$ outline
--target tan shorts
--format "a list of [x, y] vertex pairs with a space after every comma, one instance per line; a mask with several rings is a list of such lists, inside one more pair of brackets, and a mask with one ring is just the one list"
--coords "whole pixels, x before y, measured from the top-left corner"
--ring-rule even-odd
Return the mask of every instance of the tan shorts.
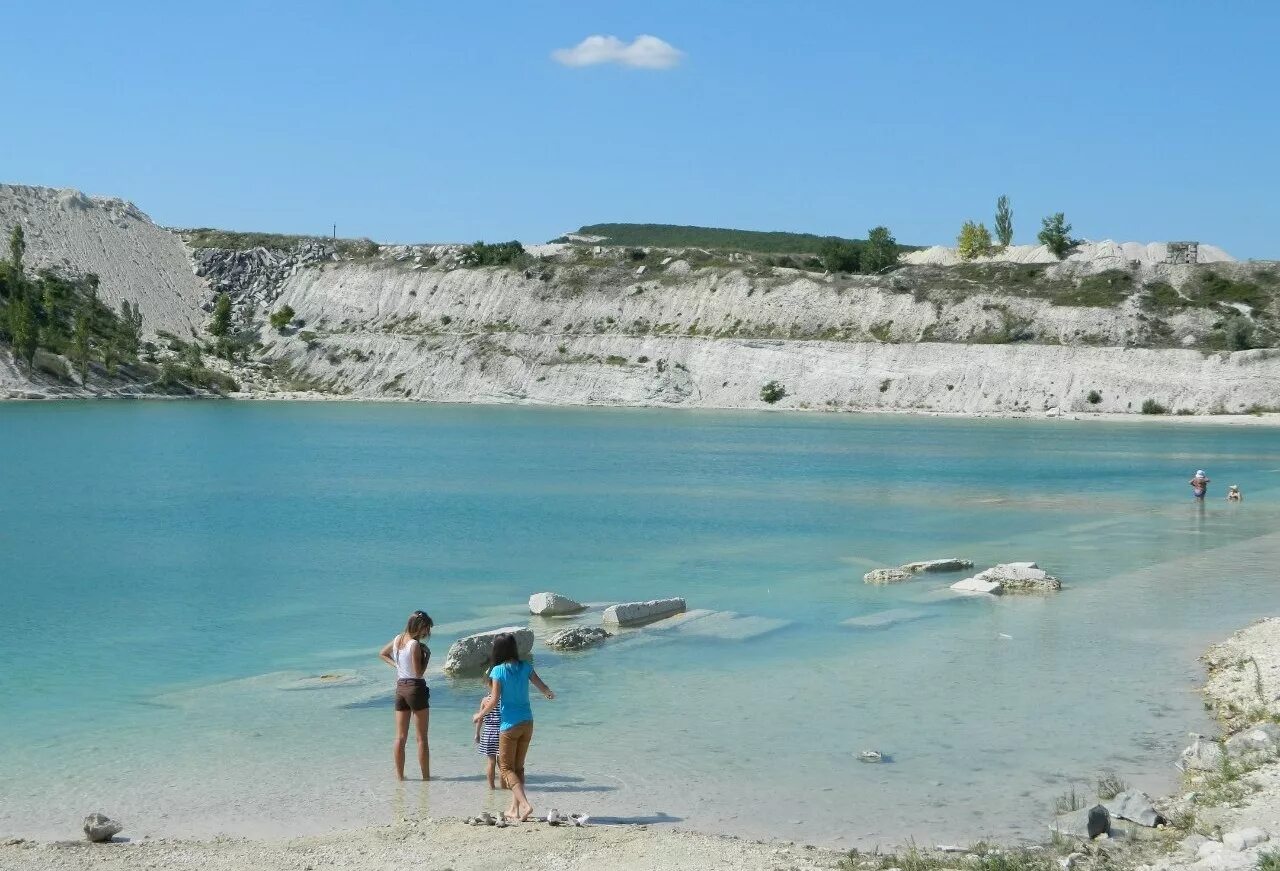
[[423, 679], [397, 679], [394, 704], [395, 711], [409, 711], [414, 712], [429, 709], [429, 689]]
[[528, 720], [500, 732], [499, 739], [498, 766], [504, 781], [509, 788], [525, 784], [525, 761], [533, 733], [533, 720]]

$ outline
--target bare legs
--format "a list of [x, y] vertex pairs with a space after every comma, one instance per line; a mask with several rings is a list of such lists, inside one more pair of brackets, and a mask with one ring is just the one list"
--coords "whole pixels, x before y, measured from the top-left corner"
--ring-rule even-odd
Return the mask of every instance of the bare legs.
[[406, 710], [395, 710], [395, 718], [396, 736], [393, 746], [393, 758], [397, 779], [404, 781], [405, 749], [411, 712]]
[[428, 738], [429, 716], [429, 708], [415, 712], [395, 710], [396, 737], [393, 746], [393, 758], [397, 779], [404, 781], [405, 751], [407, 742], [410, 718], [413, 717], [416, 728], [417, 754], [422, 780], [430, 780], [430, 755]]
[[493, 791], [496, 787], [495, 777], [496, 769], [496, 758], [491, 756], [487, 757], [486, 768], [486, 777], [489, 789]]
[[533, 721], [526, 721], [501, 732], [499, 740], [499, 764], [505, 785], [512, 791], [512, 798], [506, 814], [509, 819], [526, 821], [532, 816], [533, 808], [527, 798], [525, 790], [525, 760], [533, 732]]
[[[425, 781], [430, 779], [430, 756], [428, 736], [430, 709], [426, 708], [416, 712], [414, 717], [416, 728], [418, 759], [422, 779]], [[403, 771], [403, 742], [402, 740], [399, 761], [400, 770]]]

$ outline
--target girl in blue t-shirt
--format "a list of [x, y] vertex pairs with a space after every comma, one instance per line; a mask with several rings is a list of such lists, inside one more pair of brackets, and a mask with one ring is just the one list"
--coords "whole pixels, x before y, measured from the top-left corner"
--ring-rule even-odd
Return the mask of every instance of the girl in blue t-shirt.
[[547, 699], [554, 699], [554, 693], [538, 676], [531, 663], [520, 659], [515, 634], [501, 632], [494, 640], [490, 671], [490, 694], [472, 720], [477, 723], [496, 708], [499, 712], [499, 735], [498, 766], [505, 784], [512, 792], [511, 804], [506, 813], [508, 820], [528, 821], [534, 810], [525, 793], [525, 761], [533, 731], [533, 719], [529, 699], [529, 682], [533, 683]]

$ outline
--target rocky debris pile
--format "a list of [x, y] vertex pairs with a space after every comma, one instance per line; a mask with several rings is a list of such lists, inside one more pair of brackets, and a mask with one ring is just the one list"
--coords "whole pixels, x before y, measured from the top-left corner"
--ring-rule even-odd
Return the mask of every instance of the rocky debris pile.
[[910, 580], [915, 576], [911, 571], [895, 568], [879, 568], [866, 573], [863, 577], [864, 583], [871, 584], [889, 584]]
[[575, 626], [558, 631], [550, 636], [545, 641], [546, 646], [554, 650], [567, 651], [577, 651], [601, 643], [609, 638], [613, 637], [611, 633], [604, 629], [597, 627]]
[[278, 297], [285, 281], [301, 269], [340, 258], [333, 244], [315, 240], [304, 240], [288, 251], [278, 251], [260, 247], [244, 250], [213, 248], [196, 248], [190, 253], [194, 273], [208, 281], [211, 298], [202, 306], [207, 311], [211, 311], [219, 293], [227, 292], [237, 310], [252, 306], [260, 310], [269, 309]]
[[911, 562], [901, 565], [900, 569], [905, 572], [915, 573], [938, 572], [947, 572], [963, 570], [972, 568], [974, 564], [972, 560], [957, 558], [942, 558], [930, 560]]
[[627, 626], [637, 626], [663, 619], [685, 611], [686, 603], [682, 597], [661, 599], [612, 605], [604, 611], [603, 621], [606, 625]]
[[95, 812], [85, 817], [83, 823], [83, 829], [86, 839], [91, 842], [98, 843], [109, 841], [123, 830], [123, 824], [99, 812]]
[[489, 663], [495, 637], [502, 633], [515, 634], [519, 653], [522, 658], [529, 656], [532, 650], [534, 639], [533, 632], [527, 628], [513, 626], [474, 634], [457, 640], [450, 646], [442, 669], [445, 674], [452, 676], [481, 675]]
[[1029, 592], [1048, 592], [1061, 590], [1061, 580], [1039, 568], [1035, 562], [1014, 562], [998, 565], [951, 585], [951, 589], [967, 593], [984, 593], [996, 595], [1008, 592], [1018, 593]]
[[528, 605], [530, 613], [536, 616], [551, 617], [571, 615], [585, 610], [586, 606], [566, 596], [553, 592], [541, 592], [531, 596]]

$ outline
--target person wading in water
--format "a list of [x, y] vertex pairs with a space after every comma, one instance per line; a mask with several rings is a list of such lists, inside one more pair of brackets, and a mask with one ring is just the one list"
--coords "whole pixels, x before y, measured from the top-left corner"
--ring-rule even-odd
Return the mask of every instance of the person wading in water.
[[378, 657], [396, 670], [397, 677], [394, 702], [396, 736], [393, 748], [393, 758], [398, 780], [404, 780], [405, 750], [411, 716], [415, 720], [419, 765], [423, 781], [430, 779], [430, 758], [428, 738], [429, 714], [429, 689], [424, 678], [430, 657], [430, 651], [423, 642], [430, 637], [433, 621], [425, 611], [419, 610], [411, 613], [404, 630], [382, 648]]

